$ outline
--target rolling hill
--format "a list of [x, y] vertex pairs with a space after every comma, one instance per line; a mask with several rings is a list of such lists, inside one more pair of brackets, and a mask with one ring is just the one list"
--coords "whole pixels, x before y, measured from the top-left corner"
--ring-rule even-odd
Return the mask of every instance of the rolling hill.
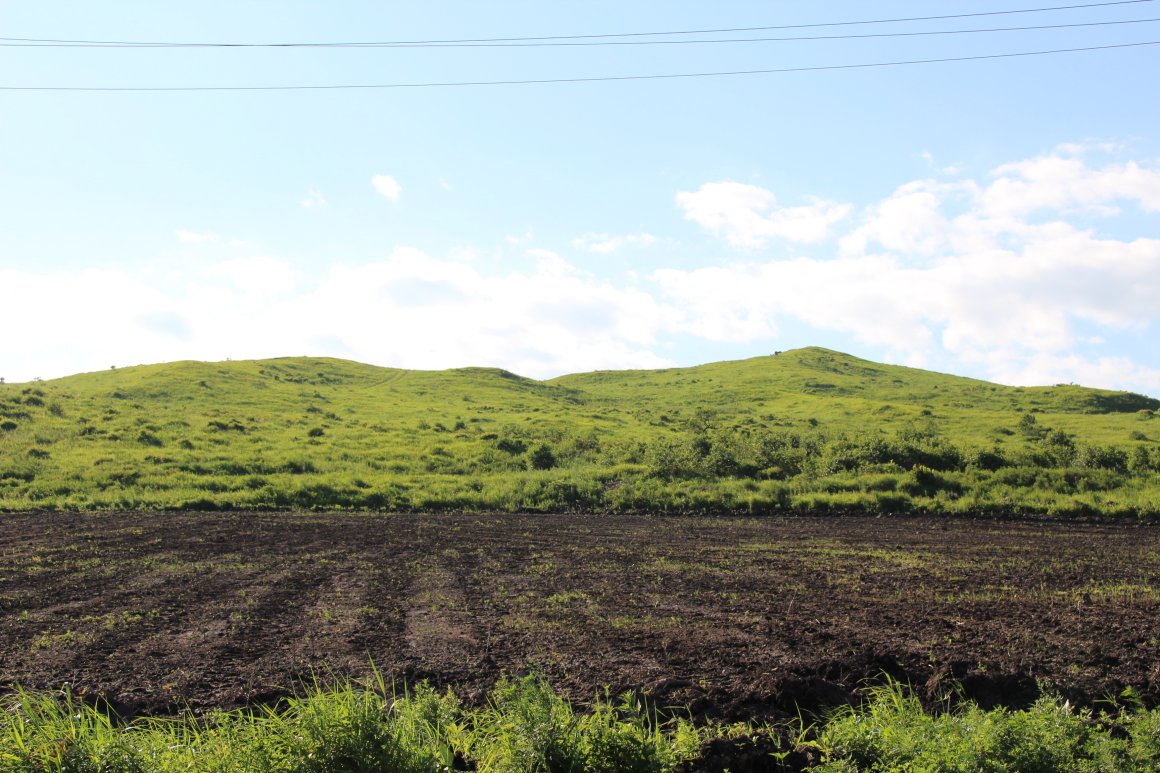
[[1160, 512], [1160, 424], [1155, 421], [1160, 402], [1145, 396], [1065, 385], [1021, 388], [868, 361], [816, 347], [738, 361], [650, 371], [600, 371], [538, 381], [490, 367], [411, 372], [322, 357], [208, 363], [180, 362], [123, 368], [34, 383], [0, 385], [0, 510], [60, 509], [293, 508], [652, 511], [903, 510], [1151, 515]]

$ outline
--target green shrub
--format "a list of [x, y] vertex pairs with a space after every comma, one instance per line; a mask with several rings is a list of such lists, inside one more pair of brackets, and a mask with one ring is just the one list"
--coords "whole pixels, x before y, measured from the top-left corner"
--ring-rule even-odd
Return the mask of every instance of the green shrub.
[[529, 454], [528, 461], [528, 465], [530, 469], [537, 470], [548, 470], [553, 468], [557, 465], [557, 460], [555, 454], [550, 446], [546, 444], [540, 444]]
[[1083, 467], [1095, 469], [1103, 469], [1123, 473], [1128, 471], [1128, 455], [1124, 450], [1114, 447], [1085, 446], [1079, 456], [1079, 464]]
[[946, 492], [959, 495], [962, 491], [961, 484], [944, 476], [929, 468], [920, 465], [914, 467], [909, 480], [900, 487], [902, 491], [913, 496], [933, 497], [940, 492]]
[[697, 474], [697, 462], [690, 452], [688, 445], [681, 440], [669, 438], [662, 438], [649, 445], [645, 454], [645, 461], [649, 476], [665, 480], [671, 480], [692, 477]]
[[1160, 471], [1160, 453], [1156, 453], [1143, 446], [1138, 446], [1133, 449], [1129, 463], [1129, 468], [1133, 474], [1140, 475]]
[[516, 439], [506, 438], [502, 438], [498, 442], [496, 447], [500, 450], [512, 455], [519, 455], [525, 453], [528, 447], [524, 441]]
[[164, 445], [164, 443], [160, 437], [146, 430], [142, 430], [137, 437], [137, 442], [143, 445], [155, 447], [160, 447]]
[[1018, 429], [1023, 435], [1029, 439], [1036, 440], [1043, 438], [1046, 432], [1038, 423], [1036, 416], [1031, 413], [1027, 413], [1022, 415], [1018, 424]]
[[1001, 449], [997, 448], [991, 450], [977, 450], [970, 458], [970, 465], [975, 468], [993, 472], [1001, 469], [1007, 465], [1007, 460]]

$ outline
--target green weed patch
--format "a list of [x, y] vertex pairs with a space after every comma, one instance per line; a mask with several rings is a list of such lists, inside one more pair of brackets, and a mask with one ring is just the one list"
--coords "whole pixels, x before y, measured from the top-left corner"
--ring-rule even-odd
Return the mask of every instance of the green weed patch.
[[1057, 699], [1043, 698], [1025, 710], [981, 709], [970, 701], [942, 712], [930, 713], [903, 687], [893, 681], [869, 690], [864, 705], [844, 708], [813, 724], [806, 719], [778, 727], [743, 724], [698, 726], [667, 711], [668, 719], [630, 693], [616, 700], [602, 699], [580, 712], [559, 697], [540, 676], [501, 680], [482, 709], [465, 709], [451, 691], [440, 694], [425, 685], [393, 694], [382, 683], [314, 688], [279, 707], [196, 716], [139, 719], [125, 725], [65, 692], [58, 695], [15, 692], [0, 700], [0, 770], [121, 773], [181, 771], [227, 773], [314, 771], [321, 773], [433, 773], [445, 771], [645, 773], [696, 769], [730, 763], [720, 752], [748, 749], [747, 759], [764, 770], [895, 771], [1144, 772], [1160, 767], [1160, 710], [1128, 705], [1099, 711], [1078, 710]]

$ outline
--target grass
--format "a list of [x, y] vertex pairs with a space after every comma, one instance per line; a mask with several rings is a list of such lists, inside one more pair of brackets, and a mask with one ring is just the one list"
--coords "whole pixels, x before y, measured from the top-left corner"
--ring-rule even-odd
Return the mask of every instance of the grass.
[[1160, 401], [1142, 396], [1072, 386], [1018, 388], [867, 361], [812, 347], [749, 360], [678, 369], [586, 373], [540, 382], [495, 369], [403, 371], [331, 359], [301, 358], [213, 363], [185, 362], [117, 369], [42, 382], [0, 385], [0, 511], [126, 509], [357, 509], [386, 510], [763, 512], [784, 509], [1139, 515], [1160, 515]]
[[682, 719], [663, 722], [630, 694], [615, 702], [599, 701], [586, 713], [578, 713], [552, 691], [541, 677], [535, 675], [499, 683], [488, 706], [475, 711], [464, 710], [451, 692], [440, 694], [425, 685], [393, 696], [380, 681], [369, 689], [348, 682], [327, 688], [316, 684], [304, 697], [290, 699], [283, 707], [194, 717], [142, 719], [121, 727], [106, 714], [64, 693], [58, 696], [17, 692], [7, 697], [0, 719], [0, 770], [121, 773], [181, 771], [296, 772], [339, 773], [353, 772], [432, 773], [462, 768], [466, 762], [483, 771], [671, 771], [696, 756], [705, 733]]
[[895, 681], [870, 688], [862, 706], [843, 708], [811, 725], [801, 721], [783, 727], [697, 726], [680, 718], [666, 719], [631, 694], [614, 701], [605, 697], [580, 713], [554, 693], [541, 676], [501, 680], [484, 708], [465, 710], [451, 692], [440, 694], [425, 685], [392, 696], [380, 680], [368, 687], [347, 683], [313, 689], [279, 707], [192, 717], [139, 719], [125, 726], [66, 692], [58, 695], [15, 692], [5, 697], [0, 718], [0, 770], [73, 773], [136, 773], [140, 771], [289, 772], [346, 773], [380, 771], [430, 773], [460, 769], [514, 773], [602, 771], [646, 773], [696, 768], [717, 739], [740, 741], [764, 737], [772, 740], [768, 770], [796, 755], [818, 771], [1013, 771], [1021, 772], [1154, 771], [1160, 764], [1160, 709], [1114, 705], [1096, 714], [1048, 697], [1021, 711], [983, 710], [971, 702], [930, 714], [913, 695]]
[[859, 708], [848, 707], [832, 714], [818, 732], [815, 744], [824, 753], [820, 771], [938, 771], [972, 773], [979, 771], [1009, 771], [1021, 773], [1079, 773], [1101, 771], [1154, 771], [1160, 768], [1160, 709], [1118, 708], [1098, 713], [1076, 710], [1066, 703], [1046, 696], [1024, 711], [984, 710], [971, 702], [935, 715], [925, 712], [919, 700], [896, 682], [869, 689], [869, 700]]

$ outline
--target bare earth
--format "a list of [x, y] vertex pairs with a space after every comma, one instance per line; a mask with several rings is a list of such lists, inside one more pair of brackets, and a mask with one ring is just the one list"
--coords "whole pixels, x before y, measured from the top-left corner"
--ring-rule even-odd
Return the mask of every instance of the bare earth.
[[985, 704], [1022, 705], [1046, 687], [1083, 704], [1132, 688], [1150, 705], [1160, 704], [1160, 527], [1134, 524], [1069, 524], [926, 518], [698, 518], [614, 516], [121, 513], [94, 515], [33, 513], [0, 517], [0, 691], [13, 685], [102, 696], [123, 715], [223, 708], [276, 700], [318, 677], [368, 675], [371, 662], [389, 679], [452, 685], [469, 703], [480, 701], [499, 676], [541, 668], [555, 687], [581, 703], [608, 689], [643, 689], [665, 705], [688, 706], [696, 716], [774, 720], [848, 699], [864, 681], [890, 673], [933, 699], [957, 680], [969, 696]]

